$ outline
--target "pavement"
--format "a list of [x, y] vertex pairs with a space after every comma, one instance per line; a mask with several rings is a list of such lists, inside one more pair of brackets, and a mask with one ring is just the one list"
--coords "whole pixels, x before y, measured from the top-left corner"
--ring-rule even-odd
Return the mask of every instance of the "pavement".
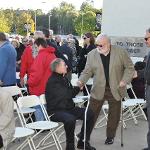
[[[91, 137], [91, 145], [95, 147], [96, 149], [97, 150], [143, 150], [141, 149], [147, 146], [146, 137], [148, 126], [147, 121], [146, 121], [141, 118], [139, 118], [138, 121], [138, 125], [135, 125], [133, 121], [134, 120], [131, 120], [126, 122], [127, 126], [127, 128], [123, 130], [123, 142], [124, 146], [122, 148], [121, 145], [121, 131], [120, 124], [117, 130], [116, 137], [113, 145], [106, 145], [104, 144], [106, 137], [106, 126], [96, 129], [93, 130]], [[8, 148], [8, 150], [16, 150], [17, 146], [24, 140], [22, 138], [21, 140], [17, 140], [9, 145]], [[41, 135], [39, 135], [39, 137], [34, 140], [36, 145], [39, 141], [46, 133], [41, 133]], [[76, 132], [78, 133], [81, 126], [81, 122], [78, 122], [76, 126]], [[44, 150], [57, 150], [56, 147], [51, 147], [46, 149]], [[65, 150], [65, 143], [62, 143], [63, 150]], [[28, 146], [23, 149], [25, 150], [29, 150], [29, 148]], [[64, 136], [63, 138], [65, 138]]]

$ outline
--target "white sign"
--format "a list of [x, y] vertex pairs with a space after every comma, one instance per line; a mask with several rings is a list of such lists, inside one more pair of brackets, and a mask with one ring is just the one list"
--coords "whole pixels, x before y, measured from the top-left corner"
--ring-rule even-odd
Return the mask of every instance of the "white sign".
[[149, 50], [147, 48], [143, 38], [127, 37], [111, 37], [111, 41], [112, 45], [116, 45], [123, 48], [123, 49], [127, 50], [130, 56], [133, 57], [144, 57], [146, 54], [147, 56], [147, 54]]

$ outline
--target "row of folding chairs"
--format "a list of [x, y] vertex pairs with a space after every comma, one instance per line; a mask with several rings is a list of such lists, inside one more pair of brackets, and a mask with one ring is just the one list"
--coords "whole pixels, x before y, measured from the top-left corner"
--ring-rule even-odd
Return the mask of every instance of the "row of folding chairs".
[[[14, 138], [13, 140], [24, 137], [25, 139], [21, 145], [19, 146], [18, 146], [17, 150], [22, 149], [28, 145], [31, 150], [39, 150], [47, 148], [52, 146], [56, 146], [57, 150], [62, 150], [62, 146], [61, 145], [58, 137], [56, 133], [60, 127], [58, 123], [50, 121], [50, 117], [48, 115], [44, 105], [46, 103], [44, 95], [41, 95], [40, 98], [34, 95], [28, 96], [23, 96], [20, 88], [16, 86], [12, 86], [8, 87], [3, 87], [4, 90], [8, 92], [13, 96], [19, 95], [17, 101], [14, 101], [14, 108], [16, 113], [17, 111], [17, 116], [16, 120], [18, 117], [21, 124], [21, 127], [16, 127], [15, 132]], [[41, 108], [45, 118], [45, 121], [39, 121], [33, 122], [32, 117], [32, 115], [35, 111], [34, 106], [38, 106], [36, 105], [40, 105]], [[35, 144], [35, 142], [37, 138], [39, 139], [42, 137], [40, 133], [44, 131], [48, 131], [48, 134], [43, 137], [38, 143], [39, 144]], [[28, 114], [29, 117], [28, 118], [24, 117]], [[28, 123], [30, 119], [31, 121], [32, 122]]]

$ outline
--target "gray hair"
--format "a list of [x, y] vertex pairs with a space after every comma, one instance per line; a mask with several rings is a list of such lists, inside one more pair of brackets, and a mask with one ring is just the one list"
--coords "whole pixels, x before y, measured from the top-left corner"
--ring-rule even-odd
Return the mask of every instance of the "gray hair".
[[55, 61], [54, 59], [50, 65], [51, 70], [52, 72], [56, 72], [56, 68], [60, 65], [61, 62], [64, 62], [64, 60], [60, 58], [56, 58]]
[[35, 31], [34, 34], [34, 36], [33, 36], [35, 40], [39, 38], [44, 38], [44, 35], [42, 31]]
[[96, 39], [96, 43], [98, 43], [102, 38], [106, 38], [110, 44], [111, 42], [111, 41], [110, 37], [106, 34], [99, 34]]

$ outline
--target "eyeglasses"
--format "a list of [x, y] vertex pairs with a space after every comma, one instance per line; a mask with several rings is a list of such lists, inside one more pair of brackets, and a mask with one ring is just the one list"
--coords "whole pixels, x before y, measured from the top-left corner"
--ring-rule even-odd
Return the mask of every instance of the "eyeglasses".
[[103, 47], [103, 45], [99, 44], [101, 45], [96, 44], [97, 47]]
[[143, 39], [145, 40], [146, 42], [150, 37], [147, 37]]
[[83, 36], [83, 38], [84, 40], [90, 37]]

